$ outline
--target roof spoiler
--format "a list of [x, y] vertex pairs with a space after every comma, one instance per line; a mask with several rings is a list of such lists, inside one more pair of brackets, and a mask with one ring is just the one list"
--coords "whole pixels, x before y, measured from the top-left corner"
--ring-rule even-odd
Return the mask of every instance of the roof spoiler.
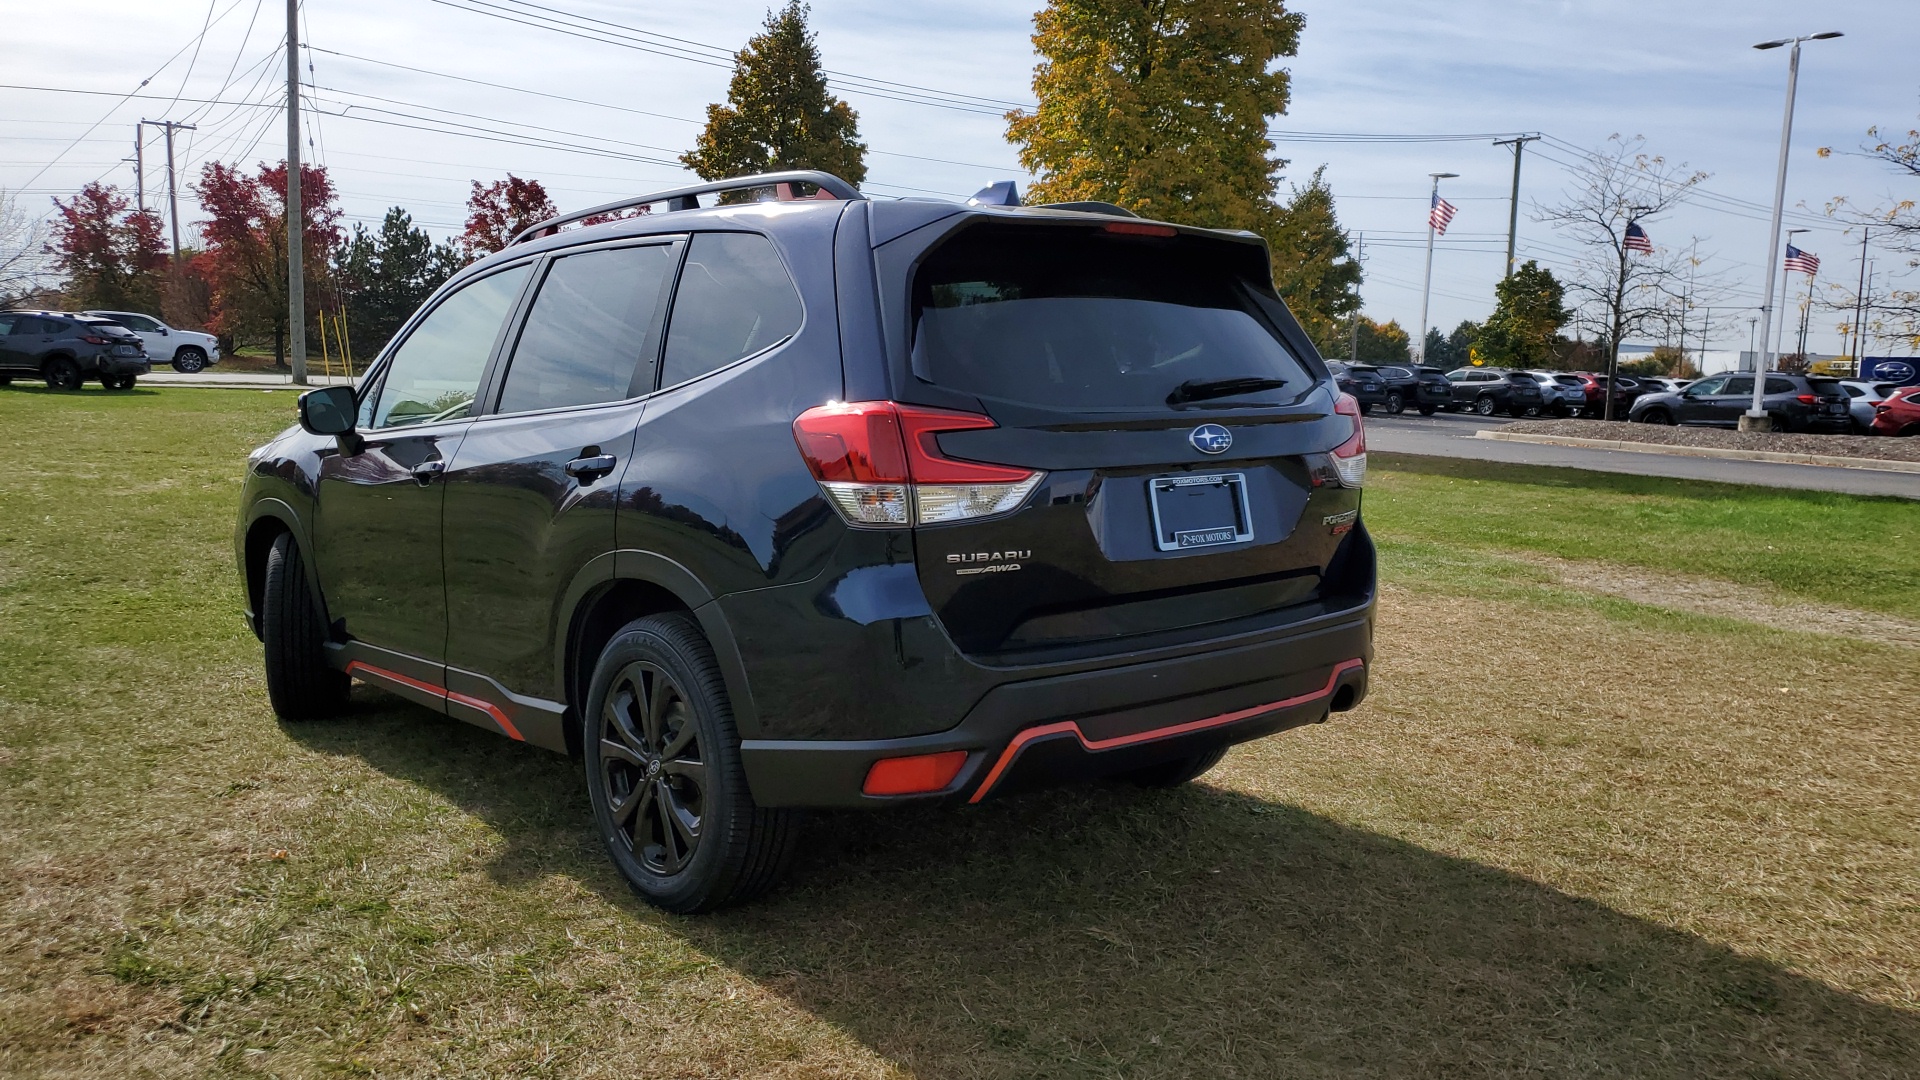
[[775, 188], [780, 202], [804, 198], [793, 194], [791, 185], [802, 183], [816, 185], [821, 191], [814, 198], [855, 201], [866, 199], [857, 188], [838, 177], [822, 171], [792, 170], [729, 179], [682, 187], [614, 201], [544, 220], [518, 233], [508, 246], [556, 233], [562, 225], [655, 203], [667, 202], [669, 211], [698, 209], [697, 197], [706, 194], [767, 188]]

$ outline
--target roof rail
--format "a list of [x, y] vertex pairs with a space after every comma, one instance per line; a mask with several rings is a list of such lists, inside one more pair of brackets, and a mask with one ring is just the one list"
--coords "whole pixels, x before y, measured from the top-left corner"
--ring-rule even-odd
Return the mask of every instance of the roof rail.
[[842, 179], [827, 172], [808, 170], [792, 170], [729, 179], [682, 187], [614, 201], [544, 220], [522, 231], [514, 237], [509, 246], [554, 233], [563, 225], [589, 218], [659, 202], [669, 202], [671, 210], [698, 209], [697, 195], [772, 187], [797, 183], [808, 183], [818, 186], [825, 197], [840, 200], [865, 200], [857, 188]]

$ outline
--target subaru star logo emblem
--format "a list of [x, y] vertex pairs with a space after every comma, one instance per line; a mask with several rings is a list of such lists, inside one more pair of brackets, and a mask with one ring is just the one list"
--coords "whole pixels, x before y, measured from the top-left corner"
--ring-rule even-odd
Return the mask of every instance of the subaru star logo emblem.
[[1205, 454], [1216, 455], [1224, 452], [1231, 448], [1233, 441], [1233, 435], [1221, 425], [1208, 423], [1195, 428], [1189, 435], [1189, 440], [1196, 449]]
[[1903, 361], [1882, 361], [1874, 365], [1872, 379], [1905, 383], [1913, 379], [1916, 370], [1913, 364]]

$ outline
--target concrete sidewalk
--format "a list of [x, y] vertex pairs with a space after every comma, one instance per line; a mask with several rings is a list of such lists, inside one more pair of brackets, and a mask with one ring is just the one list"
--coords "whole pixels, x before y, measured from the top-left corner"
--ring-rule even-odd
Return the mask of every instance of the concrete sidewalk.
[[296, 387], [290, 374], [267, 372], [223, 372], [207, 371], [191, 374], [160, 370], [141, 377], [139, 383], [160, 387], [180, 387], [246, 389], [307, 389], [332, 384], [351, 385], [354, 380], [341, 376], [328, 376], [310, 371], [306, 387]]

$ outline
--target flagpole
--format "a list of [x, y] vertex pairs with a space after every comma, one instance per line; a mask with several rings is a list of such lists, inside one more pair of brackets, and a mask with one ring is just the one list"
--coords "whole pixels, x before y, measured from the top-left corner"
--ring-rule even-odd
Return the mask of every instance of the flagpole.
[[1441, 179], [1454, 177], [1458, 174], [1444, 173], [1432, 173], [1432, 182], [1426, 251], [1425, 276], [1423, 282], [1421, 316], [1416, 332], [1418, 343], [1417, 363], [1423, 365], [1427, 362], [1426, 344], [1432, 269], [1436, 231], [1434, 221], [1434, 212], [1438, 205], [1437, 187]]
[[[1784, 332], [1786, 312], [1786, 303], [1790, 288], [1790, 278], [1791, 270], [1785, 265], [1784, 256], [1780, 267], [1782, 276], [1778, 317], [1778, 327], [1767, 367], [1762, 371], [1771, 371], [1777, 367], [1781, 348], [1784, 344], [1785, 338]], [[1792, 248], [1792, 236], [1810, 231], [1808, 228], [1786, 230], [1786, 246]], [[1760, 380], [1756, 380], [1757, 391], [1760, 385]]]

